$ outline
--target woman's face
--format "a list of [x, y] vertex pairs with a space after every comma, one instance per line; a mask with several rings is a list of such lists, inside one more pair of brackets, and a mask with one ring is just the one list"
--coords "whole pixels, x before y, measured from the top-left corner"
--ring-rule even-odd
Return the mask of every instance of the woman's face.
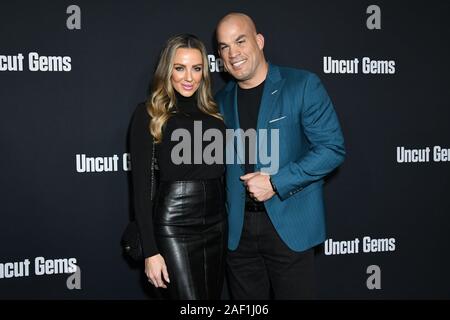
[[173, 69], [171, 77], [171, 82], [173, 87], [177, 92], [186, 97], [192, 96], [198, 88], [202, 80], [203, 68], [203, 62], [201, 53], [198, 49], [186, 48], [178, 48], [176, 51], [173, 62]]

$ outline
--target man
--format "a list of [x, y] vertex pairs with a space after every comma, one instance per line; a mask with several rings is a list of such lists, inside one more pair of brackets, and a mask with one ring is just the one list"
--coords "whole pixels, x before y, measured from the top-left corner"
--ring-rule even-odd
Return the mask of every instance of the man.
[[[229, 221], [229, 233], [227, 271], [231, 296], [235, 299], [305, 299], [314, 297], [314, 247], [325, 240], [325, 225], [323, 195], [323, 178], [343, 162], [345, 154], [343, 136], [331, 101], [317, 76], [306, 71], [280, 67], [267, 63], [264, 54], [264, 37], [258, 33], [251, 18], [241, 13], [231, 13], [221, 19], [216, 30], [219, 52], [227, 71], [235, 78], [218, 93], [216, 98], [228, 129], [257, 129], [257, 138], [262, 138], [261, 129], [277, 129], [279, 136], [279, 151], [276, 155], [280, 168], [269, 174], [262, 171], [263, 165], [259, 156], [253, 164], [248, 160], [257, 145], [247, 145], [244, 152], [245, 164], [235, 163], [227, 164], [226, 184]], [[238, 148], [233, 151], [239, 153]]]

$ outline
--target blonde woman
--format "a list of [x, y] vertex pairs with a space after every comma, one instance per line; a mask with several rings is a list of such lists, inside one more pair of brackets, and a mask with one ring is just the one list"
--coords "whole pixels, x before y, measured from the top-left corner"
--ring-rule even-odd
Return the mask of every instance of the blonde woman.
[[[161, 290], [170, 299], [219, 299], [222, 291], [227, 235], [227, 228], [223, 182], [224, 166], [222, 161], [212, 162], [203, 160], [203, 152], [206, 146], [211, 143], [194, 134], [194, 126], [201, 124], [202, 133], [209, 129], [214, 129], [224, 137], [225, 126], [212, 97], [207, 55], [203, 43], [193, 35], [184, 34], [170, 38], [162, 52], [154, 77], [151, 94], [147, 102], [138, 106], [133, 117], [130, 130], [130, 144], [135, 214], [142, 240], [145, 262], [145, 273], [150, 283]], [[159, 184], [157, 193], [152, 201], [150, 196], [152, 145], [155, 141], [155, 153], [159, 168]], [[188, 133], [191, 137], [186, 140], [191, 149], [180, 152], [180, 132]]]

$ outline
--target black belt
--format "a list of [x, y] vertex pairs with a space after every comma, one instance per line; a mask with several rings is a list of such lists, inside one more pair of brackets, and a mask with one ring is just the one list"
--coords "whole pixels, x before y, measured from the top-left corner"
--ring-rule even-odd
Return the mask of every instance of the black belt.
[[245, 207], [245, 211], [250, 212], [262, 212], [266, 211], [264, 205], [257, 205], [247, 204], [246, 202]]
[[248, 195], [246, 195], [245, 204], [245, 211], [250, 212], [261, 212], [266, 211], [264, 204], [264, 202], [262, 202], [256, 201], [248, 197]]

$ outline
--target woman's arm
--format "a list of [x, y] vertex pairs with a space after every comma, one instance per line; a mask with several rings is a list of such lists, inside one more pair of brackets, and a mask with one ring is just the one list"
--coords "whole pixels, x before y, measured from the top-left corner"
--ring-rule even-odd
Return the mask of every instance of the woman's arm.
[[144, 258], [150, 257], [159, 253], [156, 244], [153, 229], [152, 213], [153, 205], [150, 194], [151, 171], [152, 145], [153, 139], [148, 128], [150, 118], [146, 110], [145, 104], [143, 103], [138, 105], [133, 115], [130, 129], [129, 142], [131, 157], [131, 168], [135, 217], [140, 233], [142, 242]]

